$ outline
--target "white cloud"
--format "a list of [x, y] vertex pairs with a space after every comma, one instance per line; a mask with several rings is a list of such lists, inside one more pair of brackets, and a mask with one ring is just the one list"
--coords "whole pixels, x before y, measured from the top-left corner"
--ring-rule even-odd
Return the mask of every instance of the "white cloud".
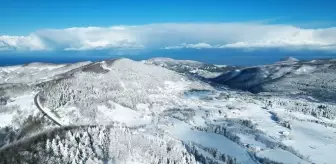
[[237, 23], [187, 24], [153, 24], [133, 26], [94, 27], [59, 29], [47, 29], [34, 32], [27, 36], [0, 36], [0, 50], [25, 50], [29, 51], [36, 50], [81, 50], [104, 49], [158, 49], [195, 48], [199, 49], [204, 48], [266, 48], [272, 47], [287, 48], [313, 49], [330, 50], [336, 49], [336, 28], [312, 29], [304, 29], [288, 25], [273, 25], [250, 23]]
[[47, 48], [44, 44], [42, 40], [39, 39], [39, 37], [33, 34], [32, 34], [28, 36], [0, 36], [0, 50], [17, 50], [21, 51], [30, 50], [46, 50]]
[[202, 43], [190, 44], [183, 43], [183, 44], [176, 46], [168, 46], [163, 49], [175, 49], [190, 48], [198, 49], [211, 48], [215, 48], [215, 47], [211, 45], [206, 43]]

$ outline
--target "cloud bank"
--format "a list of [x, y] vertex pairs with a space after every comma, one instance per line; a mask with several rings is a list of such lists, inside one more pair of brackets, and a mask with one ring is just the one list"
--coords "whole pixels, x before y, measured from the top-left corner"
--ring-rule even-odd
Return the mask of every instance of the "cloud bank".
[[172, 49], [193, 48], [197, 49], [210, 48], [272, 48], [297, 49], [332, 50], [336, 50], [336, 28], [309, 29], [305, 29], [289, 25], [277, 25], [246, 23], [235, 23], [179, 24], [170, 23], [168, 24], [152, 24], [132, 26], [93, 27], [78, 27], [63, 29], [46, 29], [33, 32], [26, 36], [0, 36], [0, 51], [8, 51], [12, 50], [21, 51], [39, 51], [43, 50], [78, 51], [101, 49]]

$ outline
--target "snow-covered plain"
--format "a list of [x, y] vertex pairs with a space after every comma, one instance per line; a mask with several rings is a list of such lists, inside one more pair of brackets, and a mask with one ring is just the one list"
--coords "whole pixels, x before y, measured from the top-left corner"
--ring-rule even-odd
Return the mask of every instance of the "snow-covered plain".
[[[253, 163], [323, 163], [332, 164], [336, 159], [336, 105], [332, 102], [313, 100], [310, 95], [292, 96], [277, 93], [257, 94], [231, 89], [213, 82], [205, 77], [213, 77], [213, 73], [226, 67], [218, 68], [211, 64], [211, 69], [202, 63], [190, 61], [175, 61], [171, 59], [159, 58], [138, 62], [127, 59], [122, 59], [92, 63], [81, 63], [67, 66], [39, 64], [33, 68], [36, 73], [24, 81], [14, 73], [24, 71], [24, 66], [20, 66], [0, 68], [8, 80], [0, 82], [0, 163], [8, 163], [18, 159], [23, 162], [48, 163], [151, 163]], [[283, 72], [291, 72], [290, 78], [309, 74], [321, 65], [293, 67], [299, 62], [293, 59], [287, 62], [276, 63], [271, 70], [267, 70], [268, 66], [263, 67], [263, 73], [274, 79], [283, 76]], [[194, 69], [201, 70], [205, 68], [203, 73], [209, 73], [210, 76], [190, 73]], [[173, 67], [186, 64], [189, 68], [184, 70]], [[39, 151], [38, 158], [30, 152]], [[278, 66], [285, 63], [286, 67]]]

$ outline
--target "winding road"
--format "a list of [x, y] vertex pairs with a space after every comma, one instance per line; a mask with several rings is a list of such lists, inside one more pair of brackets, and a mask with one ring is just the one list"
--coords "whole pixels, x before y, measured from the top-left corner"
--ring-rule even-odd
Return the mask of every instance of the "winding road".
[[46, 112], [46, 111], [41, 105], [39, 101], [39, 94], [36, 94], [34, 98], [34, 102], [37, 108], [47, 117], [52, 121], [59, 126], [63, 126], [60, 122], [56, 120], [51, 116], [48, 114], [50, 112]]

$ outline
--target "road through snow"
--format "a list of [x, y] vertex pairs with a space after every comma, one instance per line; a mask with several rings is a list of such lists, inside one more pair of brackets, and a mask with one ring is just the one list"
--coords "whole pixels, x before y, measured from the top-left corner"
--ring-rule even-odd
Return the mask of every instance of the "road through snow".
[[44, 109], [41, 105], [39, 101], [39, 94], [35, 94], [37, 95], [34, 97], [34, 102], [37, 108], [46, 116], [52, 121], [56, 124], [60, 126], [64, 126], [60, 123], [61, 121], [56, 118], [53, 116], [52, 117], [49, 109]]

